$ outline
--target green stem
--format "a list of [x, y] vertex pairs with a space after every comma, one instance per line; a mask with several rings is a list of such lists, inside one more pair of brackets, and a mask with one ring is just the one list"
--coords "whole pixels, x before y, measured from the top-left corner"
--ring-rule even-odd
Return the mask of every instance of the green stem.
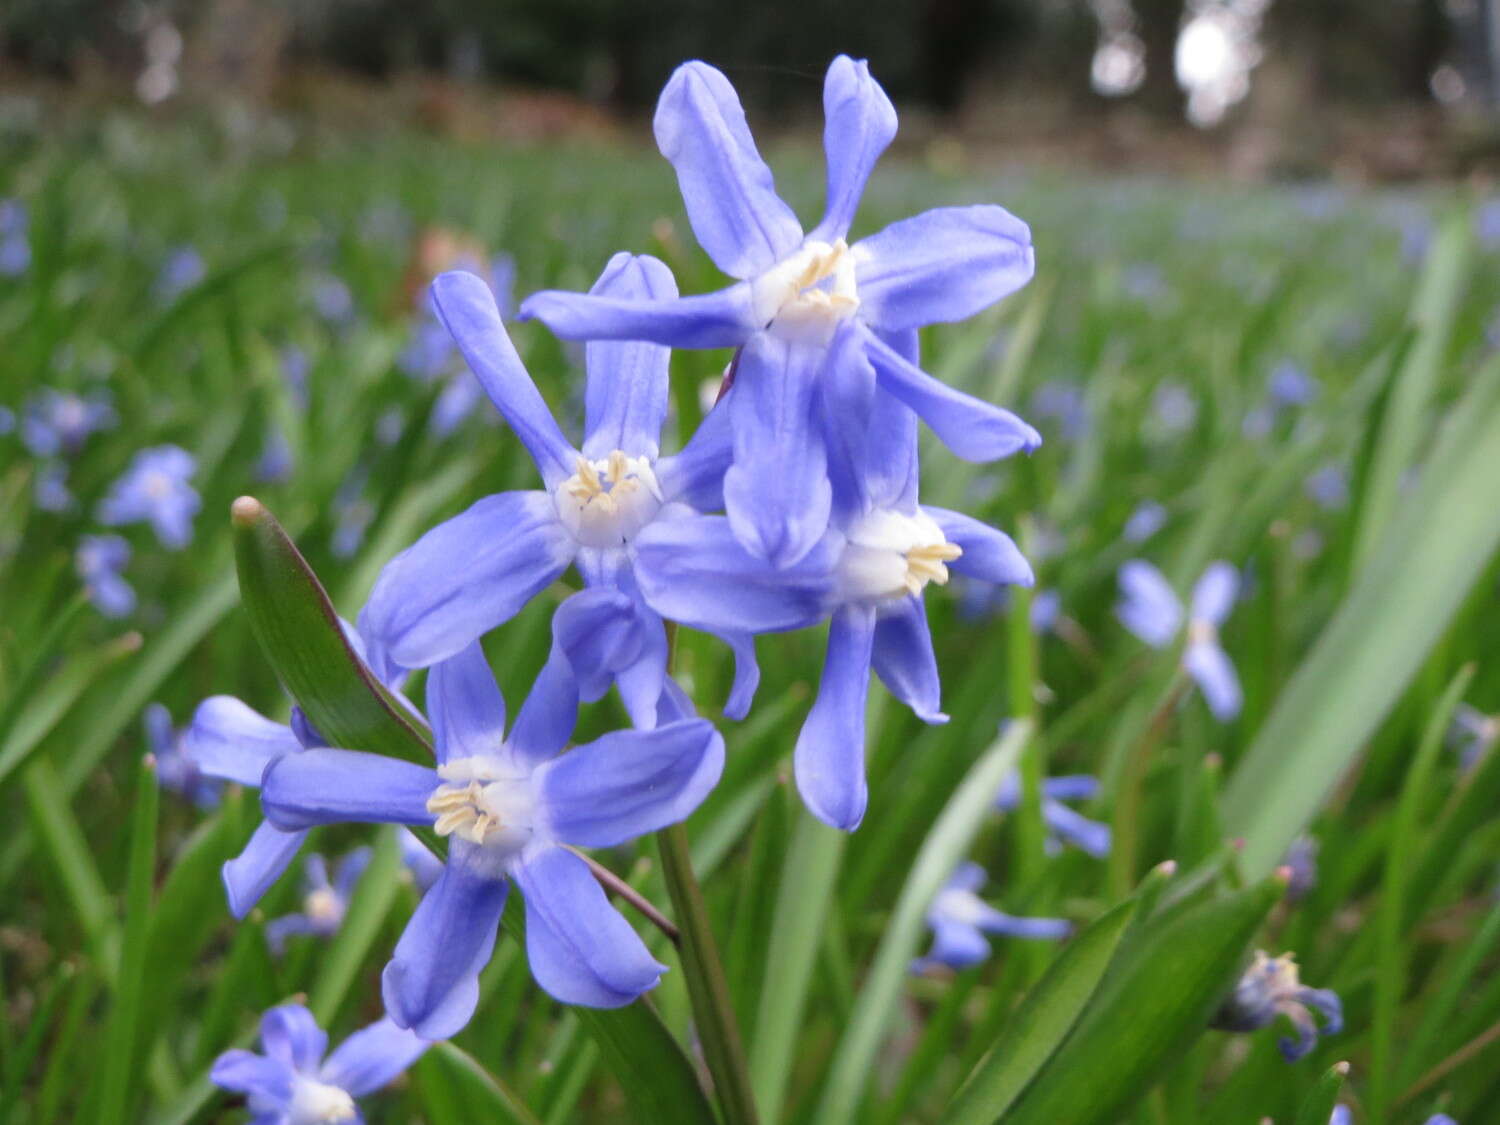
[[1136, 880], [1145, 778], [1149, 768], [1151, 752], [1164, 736], [1172, 715], [1189, 682], [1180, 666], [1135, 744], [1127, 753], [1119, 791], [1115, 795], [1115, 809], [1112, 830], [1112, 841], [1107, 870], [1108, 884], [1113, 901], [1119, 901], [1128, 895]]
[[725, 976], [700, 886], [692, 870], [688, 840], [684, 824], [678, 823], [656, 833], [666, 882], [676, 915], [680, 934], [680, 954], [695, 1021], [726, 1125], [753, 1125], [758, 1120], [739, 1029], [732, 1010]]

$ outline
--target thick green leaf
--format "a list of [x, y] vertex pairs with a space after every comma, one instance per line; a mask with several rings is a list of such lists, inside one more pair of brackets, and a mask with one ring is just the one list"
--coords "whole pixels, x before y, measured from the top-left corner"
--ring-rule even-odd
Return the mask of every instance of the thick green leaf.
[[379, 753], [425, 764], [431, 761], [430, 739], [421, 725], [380, 683], [354, 652], [323, 586], [271, 513], [252, 497], [240, 497], [232, 507], [237, 569], [242, 599], [262, 648], [284, 686], [331, 745]]
[[1317, 1083], [1301, 1102], [1293, 1125], [1328, 1125], [1349, 1070], [1348, 1062], [1339, 1062], [1323, 1074]]
[[1253, 937], [1286, 887], [1281, 877], [1273, 877], [1252, 888], [1149, 921], [1091, 1001], [1077, 1025], [1004, 1119], [1006, 1125], [1097, 1125], [1117, 1121], [1202, 1034], [1214, 1010], [1233, 986]]
[[540, 1125], [539, 1121], [515, 1092], [487, 1070], [471, 1055], [448, 1041], [433, 1045], [432, 1053], [441, 1063], [447, 1075], [460, 1089], [471, 1111], [478, 1111], [481, 1116], [469, 1118], [499, 1125]]

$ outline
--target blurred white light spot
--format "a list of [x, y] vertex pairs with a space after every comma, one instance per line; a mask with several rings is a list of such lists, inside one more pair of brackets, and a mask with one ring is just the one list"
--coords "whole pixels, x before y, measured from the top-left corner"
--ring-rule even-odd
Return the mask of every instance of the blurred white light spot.
[[1145, 48], [1139, 37], [1129, 31], [1115, 33], [1101, 42], [1093, 56], [1091, 74], [1093, 88], [1102, 95], [1110, 97], [1126, 96], [1139, 88], [1145, 77]]
[[1450, 65], [1445, 64], [1438, 67], [1432, 74], [1429, 81], [1431, 90], [1435, 98], [1442, 103], [1449, 104], [1462, 100], [1466, 92], [1466, 83], [1457, 69]]
[[152, 64], [172, 64], [180, 59], [183, 47], [183, 40], [179, 31], [170, 23], [159, 23], [152, 27], [145, 37], [145, 54]]
[[174, 67], [168, 64], [152, 64], [140, 73], [136, 82], [136, 92], [141, 101], [148, 105], [155, 105], [170, 97], [176, 90], [178, 82], [177, 73]]
[[1176, 45], [1174, 63], [1178, 83], [1188, 94], [1187, 116], [1196, 126], [1208, 127], [1218, 123], [1230, 107], [1242, 100], [1250, 90], [1250, 74], [1261, 58], [1258, 35], [1266, 0], [1197, 0], [1188, 6], [1193, 13], [1180, 32]]

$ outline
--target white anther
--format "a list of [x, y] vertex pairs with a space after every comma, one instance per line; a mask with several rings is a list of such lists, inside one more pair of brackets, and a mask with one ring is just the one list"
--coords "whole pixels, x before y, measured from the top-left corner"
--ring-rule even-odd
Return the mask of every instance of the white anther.
[[581, 456], [576, 461], [576, 473], [554, 489], [554, 499], [561, 522], [582, 546], [600, 548], [623, 546], [657, 515], [663, 503], [663, 497], [649, 458], [629, 456], [616, 449], [607, 458], [591, 461]]
[[438, 767], [438, 774], [445, 781], [428, 798], [426, 808], [434, 817], [434, 828], [439, 836], [455, 835], [472, 843], [508, 853], [519, 850], [530, 839], [534, 823], [534, 802], [528, 774], [508, 767], [500, 758], [474, 756], [450, 761]]

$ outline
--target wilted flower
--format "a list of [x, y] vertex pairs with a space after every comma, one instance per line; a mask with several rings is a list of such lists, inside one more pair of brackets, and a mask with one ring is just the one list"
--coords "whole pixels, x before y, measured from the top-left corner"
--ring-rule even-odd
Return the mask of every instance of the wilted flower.
[[[1183, 665], [1199, 686], [1214, 716], [1225, 721], [1236, 717], [1243, 701], [1238, 678], [1218, 639], [1218, 628], [1234, 603], [1239, 587], [1239, 576], [1233, 565], [1222, 561], [1211, 564], [1194, 587], [1188, 619], [1187, 642], [1183, 655]], [[1120, 621], [1136, 636], [1157, 649], [1174, 641], [1182, 625], [1183, 605], [1158, 569], [1142, 560], [1131, 560], [1120, 567], [1119, 582], [1123, 597], [1116, 609]]]
[[967, 862], [960, 865], [937, 895], [927, 913], [927, 921], [934, 934], [933, 946], [927, 955], [912, 962], [910, 971], [920, 973], [940, 966], [959, 971], [985, 961], [992, 952], [986, 933], [1037, 940], [1058, 940], [1068, 936], [1072, 927], [1066, 920], [1016, 917], [1004, 913], [980, 899], [976, 893], [988, 877], [978, 864]]
[[567, 846], [609, 847], [677, 822], [690, 813], [719, 779], [724, 743], [711, 724], [674, 708], [653, 731], [617, 731], [559, 754], [573, 730], [577, 707], [576, 685], [543, 672], [507, 735], [504, 702], [477, 642], [428, 671], [427, 708], [435, 740], [437, 769], [360, 751], [315, 749], [275, 759], [265, 770], [261, 801], [268, 817], [285, 831], [338, 822], [379, 822], [432, 826], [451, 843], [446, 869], [413, 915], [382, 978], [386, 1008], [394, 1020], [431, 1039], [452, 1036], [467, 1023], [478, 1001], [478, 978], [491, 953], [510, 878], [517, 882], [525, 900], [528, 960], [541, 987], [563, 1002], [600, 1007], [622, 1006], [656, 984], [662, 970], [631, 927], [609, 902], [586, 863]]
[[86, 535], [80, 539], [74, 558], [75, 569], [84, 586], [90, 601], [107, 617], [118, 618], [126, 616], [133, 611], [136, 603], [136, 593], [121, 575], [131, 556], [131, 549], [123, 538], [113, 535], [96, 536]]
[[155, 288], [157, 299], [164, 304], [170, 304], [188, 290], [203, 280], [206, 275], [206, 266], [199, 252], [190, 246], [176, 248], [170, 253], [157, 277]]
[[388, 1017], [353, 1034], [325, 1060], [329, 1040], [305, 1006], [286, 1004], [267, 1011], [261, 1021], [262, 1056], [241, 1048], [227, 1051], [215, 1059], [209, 1078], [222, 1089], [246, 1095], [255, 1125], [332, 1125], [339, 1122], [357, 1123], [362, 1120], [354, 1100], [381, 1088], [409, 1067], [430, 1044], [410, 1031], [399, 1028]]
[[[1284, 1015], [1295, 1028], [1296, 1038], [1283, 1037], [1277, 1042], [1282, 1054], [1291, 1063], [1311, 1051], [1320, 1035], [1336, 1034], [1342, 1030], [1342, 1010], [1339, 998], [1332, 990], [1311, 988], [1301, 984], [1293, 954], [1287, 953], [1273, 959], [1258, 949], [1250, 966], [1245, 971], [1230, 997], [1225, 1000], [1211, 1021], [1211, 1026], [1221, 1030], [1247, 1032], [1266, 1027], [1279, 1015]], [[1313, 1011], [1323, 1015], [1323, 1026], [1319, 1029]]]
[[[1062, 803], [1066, 801], [1090, 801], [1097, 795], [1099, 786], [1097, 779], [1087, 775], [1065, 775], [1042, 779], [1041, 784], [1041, 811], [1048, 834], [1047, 841], [1049, 851], [1060, 850], [1064, 844], [1071, 844], [1096, 857], [1106, 856], [1110, 850], [1111, 832], [1109, 825], [1087, 818]], [[995, 807], [1002, 812], [1010, 812], [1019, 806], [1022, 794], [1020, 774], [1015, 772], [1007, 776], [995, 798]]]
[[174, 729], [170, 714], [162, 704], [154, 703], [146, 708], [143, 719], [149, 750], [155, 761], [155, 771], [160, 785], [192, 801], [201, 808], [209, 809], [217, 806], [220, 799], [221, 782], [202, 774], [195, 762], [183, 751], [184, 733]]
[[[991, 461], [1040, 444], [1040, 435], [1013, 414], [945, 386], [916, 366], [916, 328], [965, 319], [1025, 285], [1034, 269], [1029, 228], [998, 206], [944, 207], [896, 223], [850, 247], [845, 239], [868, 176], [896, 131], [896, 113], [864, 63], [839, 55], [827, 71], [824, 89], [827, 204], [822, 220], [808, 235], [775, 190], [773, 176], [757, 151], [736, 93], [723, 73], [696, 60], [678, 68], [663, 91], [654, 119], [658, 146], [674, 166], [693, 230], [710, 258], [738, 283], [716, 293], [680, 298], [673, 292], [638, 294], [539, 292], [522, 304], [522, 316], [540, 318], [562, 339], [645, 340], [676, 347], [737, 347], [733, 394], [727, 402], [734, 432], [733, 464], [724, 480], [724, 503], [735, 534], [751, 553], [785, 568], [811, 551], [829, 524], [832, 499], [827, 463], [846, 423], [830, 416], [821, 400], [836, 353], [856, 356], [873, 370], [879, 396], [891, 396], [915, 410], [960, 457]], [[832, 346], [837, 336], [848, 336], [847, 347]]]
[[24, 408], [21, 424], [21, 440], [29, 451], [39, 458], [76, 454], [90, 434], [113, 427], [118, 420], [107, 393], [100, 392], [84, 396], [44, 388], [30, 398]]
[[273, 952], [281, 954], [289, 937], [303, 935], [327, 938], [333, 936], [341, 926], [355, 887], [368, 865], [371, 853], [369, 848], [357, 848], [340, 861], [335, 878], [330, 881], [324, 856], [316, 853], [308, 855], [304, 861], [304, 892], [301, 912], [279, 917], [268, 922], [265, 928], [266, 938]]
[[122, 476], [115, 481], [97, 511], [98, 520], [109, 526], [149, 521], [162, 545], [170, 549], [179, 549], [191, 542], [193, 519], [201, 504], [199, 495], [189, 482], [197, 467], [192, 455], [175, 445], [162, 445], [140, 451]]

